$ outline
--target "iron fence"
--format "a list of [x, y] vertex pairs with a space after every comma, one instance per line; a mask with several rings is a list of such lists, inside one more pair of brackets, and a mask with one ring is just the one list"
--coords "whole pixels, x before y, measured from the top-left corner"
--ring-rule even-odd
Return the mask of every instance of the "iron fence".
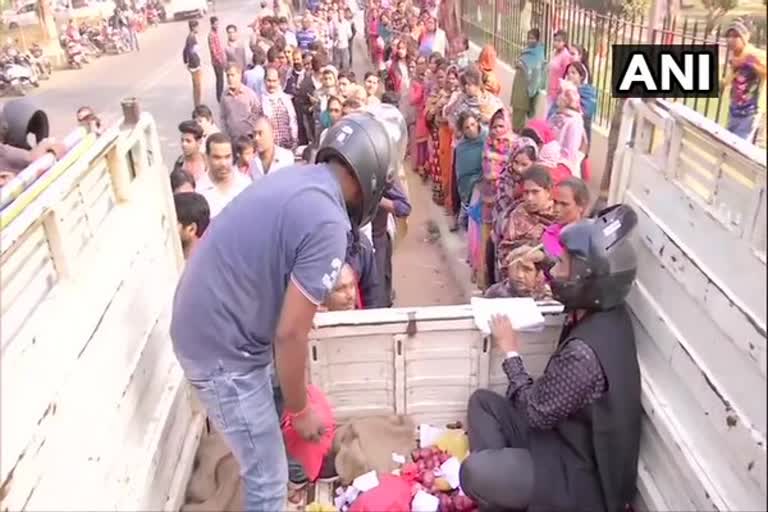
[[[649, 28], [644, 16], [605, 14], [579, 6], [575, 0], [475, 0], [471, 2], [464, 0], [462, 4], [462, 26], [468, 37], [478, 45], [493, 44], [500, 58], [508, 63], [515, 63], [526, 44], [526, 34], [532, 28], [539, 28], [547, 56], [551, 53], [553, 34], [559, 30], [566, 30], [570, 46], [577, 46], [584, 51], [591, 82], [597, 93], [597, 107], [594, 122], [607, 128], [618, 102], [611, 94], [611, 68], [612, 46], [616, 44], [632, 44], [652, 42], [662, 44], [718, 44], [721, 49], [719, 61], [720, 75], [724, 76], [728, 60], [728, 55], [724, 37], [725, 29], [722, 25], [708, 32], [705, 21], [688, 18], [665, 19], [660, 28]], [[685, 104], [719, 123], [725, 123], [728, 99], [722, 95], [717, 99], [677, 99]], [[751, 41], [759, 47], [766, 48], [766, 24], [763, 20], [754, 27]]]

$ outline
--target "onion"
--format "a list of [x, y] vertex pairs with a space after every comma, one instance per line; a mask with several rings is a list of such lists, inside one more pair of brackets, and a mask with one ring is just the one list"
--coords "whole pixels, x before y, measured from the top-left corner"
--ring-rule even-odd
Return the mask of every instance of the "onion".
[[421, 459], [421, 455], [420, 457], [421, 451], [418, 449], [414, 449], [411, 453], [411, 457], [414, 463]]
[[424, 487], [430, 489], [434, 486], [435, 480], [435, 476], [433, 472], [429, 470], [425, 470], [421, 475], [421, 481]]
[[434, 462], [432, 458], [428, 458], [423, 460], [425, 465], [425, 469], [431, 470], [434, 469]]
[[425, 459], [431, 458], [432, 454], [432, 449], [430, 448], [422, 448], [420, 451], [420, 458]]
[[435, 468], [439, 468], [441, 465], [441, 461], [438, 455], [434, 455], [432, 458], [433, 467]]
[[474, 502], [467, 496], [462, 496], [460, 495], [453, 498], [455, 507], [457, 512], [470, 512], [475, 506]]
[[454, 502], [452, 497], [446, 494], [441, 494], [439, 497], [440, 502], [439, 503], [439, 512], [455, 512]]
[[419, 459], [417, 463], [416, 462], [417, 469], [419, 473], [423, 472], [426, 468], [426, 461], [423, 459]]

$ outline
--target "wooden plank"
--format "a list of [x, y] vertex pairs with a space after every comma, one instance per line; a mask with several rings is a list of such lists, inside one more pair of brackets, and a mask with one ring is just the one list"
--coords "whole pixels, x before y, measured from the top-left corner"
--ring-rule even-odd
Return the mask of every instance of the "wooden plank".
[[[757, 324], [764, 334], [766, 327], [766, 296], [759, 287], [753, 286], [757, 282], [766, 282], [766, 266], [752, 253], [751, 242], [737, 238], [697, 202], [693, 200], [679, 187], [673, 186], [659, 174], [638, 168], [633, 174], [624, 199], [638, 209], [643, 211], [693, 262]], [[730, 248], [726, 250], [712, 251], [712, 247]], [[732, 268], [739, 268], [740, 272], [732, 272]]]

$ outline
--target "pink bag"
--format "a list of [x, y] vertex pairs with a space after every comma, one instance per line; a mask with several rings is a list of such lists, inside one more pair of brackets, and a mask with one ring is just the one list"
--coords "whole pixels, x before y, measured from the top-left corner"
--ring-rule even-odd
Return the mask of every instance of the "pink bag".
[[352, 504], [349, 509], [349, 512], [401, 512], [411, 510], [412, 492], [412, 483], [406, 479], [389, 474], [378, 474], [379, 484], [378, 486], [360, 495]]
[[282, 421], [282, 431], [288, 454], [302, 464], [306, 475], [310, 481], [314, 481], [318, 478], [325, 456], [331, 451], [334, 437], [335, 421], [331, 407], [325, 395], [316, 386], [310, 385], [307, 390], [308, 394], [307, 399], [308, 403], [320, 417], [325, 427], [325, 432], [317, 443], [304, 440], [293, 428], [290, 414], [284, 414]]

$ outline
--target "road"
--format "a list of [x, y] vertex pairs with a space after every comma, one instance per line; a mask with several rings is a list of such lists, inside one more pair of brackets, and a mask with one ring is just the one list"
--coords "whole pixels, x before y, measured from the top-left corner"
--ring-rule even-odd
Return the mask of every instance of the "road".
[[[180, 153], [177, 126], [179, 122], [189, 118], [193, 107], [190, 78], [181, 60], [181, 52], [188, 29], [186, 20], [161, 24], [140, 34], [141, 51], [115, 56], [105, 56], [92, 62], [83, 69], [56, 71], [53, 77], [30, 96], [49, 116], [53, 136], [63, 136], [73, 128], [77, 107], [90, 105], [107, 122], [118, 120], [121, 114], [120, 99], [128, 97], [138, 97], [143, 110], [150, 112], [157, 121], [165, 162], [173, 162]], [[413, 210], [409, 223], [409, 233], [396, 250], [393, 263], [397, 305], [455, 304], [464, 302], [461, 293], [449, 274], [439, 244], [427, 228], [429, 223], [427, 206], [432, 197], [429, 188], [416, 179], [409, 179]], [[217, 0], [217, 7], [209, 13], [219, 16], [222, 28], [230, 23], [236, 24], [245, 38], [250, 31], [243, 26], [258, 16], [260, 0]], [[218, 114], [206, 40], [208, 29], [208, 19], [201, 19], [200, 37], [202, 49], [204, 77], [204, 102]], [[355, 73], [361, 78], [369, 67], [360, 57], [356, 57]], [[364, 44], [358, 37], [356, 43], [356, 56], [365, 55]]]

